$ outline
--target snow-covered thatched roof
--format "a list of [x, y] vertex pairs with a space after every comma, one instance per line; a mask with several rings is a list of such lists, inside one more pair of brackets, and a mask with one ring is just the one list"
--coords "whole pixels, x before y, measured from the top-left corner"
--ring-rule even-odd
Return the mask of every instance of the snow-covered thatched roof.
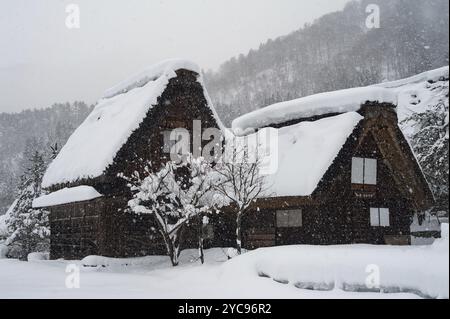
[[253, 134], [266, 134], [265, 131], [271, 129], [266, 127], [276, 124], [282, 124], [290, 121], [324, 115], [331, 115], [328, 117], [313, 121], [304, 121], [293, 125], [289, 125], [276, 129], [278, 134], [278, 144], [271, 147], [270, 154], [272, 163], [277, 163], [277, 169], [267, 177], [269, 188], [267, 195], [271, 197], [310, 196], [314, 191], [323, 177], [358, 124], [364, 118], [357, 112], [366, 101], [397, 104], [397, 95], [385, 88], [373, 87], [364, 87], [319, 94], [295, 100], [275, 104], [242, 116], [233, 121], [232, 126], [234, 133], [239, 136], [249, 136], [254, 129], [264, 128]]
[[[237, 118], [233, 123], [233, 131], [242, 138], [251, 136], [255, 134], [267, 135], [267, 130], [276, 130], [278, 134], [278, 142], [270, 151], [270, 163], [277, 163], [277, 170], [267, 176], [269, 188], [268, 193], [269, 197], [308, 196], [312, 194], [350, 136], [364, 117], [357, 112], [366, 101], [375, 101], [397, 105], [397, 110], [400, 122], [412, 112], [422, 112], [435, 102], [436, 94], [430, 91], [430, 83], [445, 80], [448, 86], [449, 68], [445, 67], [417, 75], [413, 77], [397, 81], [384, 83], [368, 87], [351, 89], [319, 94], [295, 100], [272, 105]], [[328, 114], [332, 116], [313, 121], [304, 121], [293, 125], [289, 125], [279, 128], [264, 128], [253, 134], [254, 129], [301, 119]], [[402, 127], [403, 133], [412, 129], [408, 127]]]
[[66, 188], [62, 189], [44, 196], [34, 199], [33, 204], [33, 208], [48, 207], [55, 206], [70, 203], [86, 201], [95, 199], [101, 197], [102, 195], [96, 191], [93, 187], [89, 186], [76, 186], [78, 187]]
[[322, 93], [294, 100], [274, 104], [244, 115], [234, 120], [232, 124], [233, 129], [238, 133], [254, 128], [260, 128], [275, 124], [281, 124], [293, 120], [334, 113], [354, 112], [359, 110], [362, 104], [368, 101], [375, 102], [397, 104], [397, 96], [389, 90], [378, 87], [362, 87], [330, 92]]
[[434, 105], [438, 104], [441, 97], [441, 92], [446, 86], [448, 92], [449, 72], [449, 67], [447, 66], [441, 68], [422, 73], [408, 78], [391, 82], [387, 82], [375, 85], [376, 86], [388, 89], [396, 94], [398, 101], [397, 114], [403, 132], [407, 138], [414, 133], [415, 128], [410, 126], [410, 123], [401, 123], [407, 118], [411, 116], [412, 114], [425, 112], [428, 110]]
[[[349, 112], [343, 114], [310, 122], [302, 122], [298, 124], [277, 129], [278, 135], [277, 142], [270, 145], [269, 159], [271, 164], [276, 168], [271, 174], [267, 175], [267, 184], [269, 189], [263, 197], [309, 196], [314, 192], [322, 178], [337, 156], [345, 143], [363, 117], [358, 112]], [[256, 132], [264, 139], [270, 127]]]
[[380, 87], [384, 88], [393, 89], [403, 87], [409, 85], [420, 83], [429, 82], [434, 82], [445, 79], [449, 79], [449, 65], [444, 67], [440, 68], [421, 73], [408, 78], [398, 80], [389, 82], [386, 82], [374, 85], [374, 87]]
[[449, 77], [449, 66], [422, 73], [409, 78], [391, 82], [387, 82], [367, 87], [354, 88], [317, 94], [289, 101], [274, 104], [246, 114], [235, 119], [232, 124], [233, 130], [238, 134], [244, 134], [251, 129], [255, 129], [271, 125], [282, 124], [294, 120], [333, 113], [341, 113], [358, 111], [363, 104], [368, 101], [372, 102], [387, 103], [401, 106], [408, 103], [414, 90], [423, 90], [428, 82], [432, 82]]
[[[93, 111], [71, 136], [56, 158], [49, 166], [43, 178], [42, 186], [46, 188], [56, 184], [66, 183], [88, 178], [94, 178], [100, 176], [113, 161], [117, 153], [126, 142], [132, 133], [138, 128], [150, 109], [157, 104], [157, 100], [165, 90], [170, 80], [178, 75], [174, 72], [183, 68], [200, 74], [198, 81], [202, 84], [199, 67], [194, 63], [183, 60], [167, 60], [151, 67], [106, 91], [103, 98], [99, 100]], [[221, 123], [211, 103], [206, 91], [203, 90], [206, 98], [219, 126]]]

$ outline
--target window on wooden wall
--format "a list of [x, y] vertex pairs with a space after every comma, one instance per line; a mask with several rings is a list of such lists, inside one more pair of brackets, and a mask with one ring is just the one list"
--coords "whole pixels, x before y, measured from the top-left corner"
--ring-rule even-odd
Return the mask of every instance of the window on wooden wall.
[[351, 180], [352, 184], [369, 185], [377, 185], [377, 159], [366, 158], [354, 157], [353, 156], [352, 161]]
[[301, 208], [296, 210], [281, 210], [277, 211], [276, 216], [277, 227], [282, 228], [288, 228], [301, 227], [303, 226], [302, 217], [302, 212]]
[[390, 212], [388, 208], [370, 208], [370, 225], [373, 227], [389, 227], [390, 225]]

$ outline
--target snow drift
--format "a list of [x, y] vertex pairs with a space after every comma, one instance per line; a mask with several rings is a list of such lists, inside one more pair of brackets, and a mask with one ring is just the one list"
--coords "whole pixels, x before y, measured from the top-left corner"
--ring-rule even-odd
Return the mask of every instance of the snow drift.
[[[180, 266], [173, 268], [167, 256], [151, 256], [139, 258], [119, 259], [96, 256], [89, 256], [81, 261], [41, 260], [26, 262], [10, 259], [0, 259], [0, 298], [180, 298], [240, 298], [244, 299], [267, 298], [402, 298], [435, 297], [448, 298], [448, 262], [449, 258], [448, 225], [443, 228], [443, 237], [432, 246], [412, 247], [398, 247], [359, 245], [339, 246], [304, 246], [276, 247], [252, 251], [227, 261], [226, 250], [218, 248], [206, 250], [206, 264], [200, 265], [197, 250], [184, 250], [180, 257]], [[81, 289], [67, 289], [64, 284], [67, 274], [65, 270], [68, 265], [76, 265], [80, 267], [82, 282]], [[379, 293], [375, 288], [369, 293], [359, 293], [368, 290], [365, 284], [368, 276], [376, 269], [376, 265], [379, 269], [381, 291], [394, 293]]]
[[442, 238], [430, 246], [405, 247], [391, 246], [354, 245], [342, 246], [291, 246], [268, 248], [255, 250], [233, 259], [223, 266], [223, 276], [232, 280], [239, 280], [253, 276], [266, 277], [281, 283], [294, 285], [298, 288], [317, 290], [326, 290], [341, 289], [349, 291], [376, 291], [377, 287], [367, 287], [367, 281], [372, 274], [379, 277], [379, 290], [383, 292], [408, 292], [417, 294], [423, 297], [434, 298], [449, 298], [449, 228], [447, 223], [442, 225]]
[[27, 261], [42, 261], [49, 260], [50, 256], [49, 252], [34, 252], [27, 255]]

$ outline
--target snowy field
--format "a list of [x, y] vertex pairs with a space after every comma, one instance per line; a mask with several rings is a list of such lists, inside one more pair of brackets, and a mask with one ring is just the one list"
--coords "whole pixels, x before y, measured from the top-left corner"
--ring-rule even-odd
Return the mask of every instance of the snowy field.
[[[0, 259], [0, 298], [204, 298], [208, 299], [221, 298], [377, 298], [449, 298], [449, 261], [448, 226], [443, 237], [431, 246], [399, 247], [362, 245], [321, 247], [317, 246], [292, 246], [261, 249], [247, 253], [228, 261], [224, 249], [207, 250], [207, 264], [201, 265], [196, 259], [196, 250], [182, 252], [180, 267], [172, 268], [167, 257], [161, 256], [127, 259], [114, 259], [91, 256], [81, 261], [43, 261], [37, 260], [26, 262], [8, 259]], [[76, 282], [77, 269], [79, 269], [79, 289]], [[372, 287], [378, 282], [380, 290]]]

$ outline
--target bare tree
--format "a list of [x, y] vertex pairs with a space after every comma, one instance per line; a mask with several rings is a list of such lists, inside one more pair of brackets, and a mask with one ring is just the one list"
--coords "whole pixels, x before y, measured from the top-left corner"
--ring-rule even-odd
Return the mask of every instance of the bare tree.
[[242, 253], [242, 220], [244, 215], [248, 212], [250, 207], [259, 197], [265, 193], [266, 189], [266, 182], [265, 177], [261, 174], [260, 170], [262, 166], [262, 160], [257, 151], [249, 149], [248, 145], [241, 145], [242, 143], [234, 141], [227, 146], [227, 154], [221, 162], [215, 167], [220, 177], [220, 181], [216, 184], [215, 189], [229, 202], [230, 206], [234, 208], [236, 213], [236, 243], [238, 254]]

